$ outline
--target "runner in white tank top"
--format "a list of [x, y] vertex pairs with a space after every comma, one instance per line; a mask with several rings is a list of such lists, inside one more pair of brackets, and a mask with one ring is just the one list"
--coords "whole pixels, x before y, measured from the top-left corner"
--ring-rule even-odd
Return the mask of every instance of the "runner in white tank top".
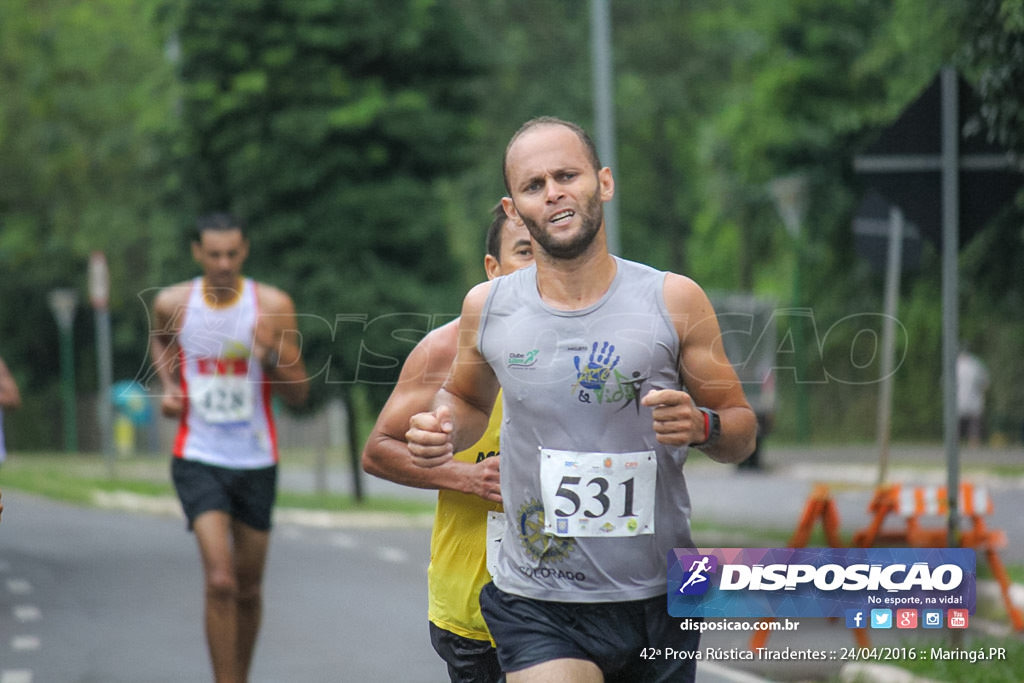
[[270, 384], [265, 382], [262, 367], [252, 356], [253, 332], [259, 311], [255, 281], [243, 279], [241, 297], [226, 306], [211, 306], [201, 276], [193, 281], [179, 336], [182, 393], [187, 397], [173, 451], [174, 456], [222, 467], [248, 469], [272, 466], [278, 459], [276, 435], [270, 401]]
[[164, 416], [179, 419], [179, 431], [172, 449], [172, 477], [190, 528], [194, 530], [204, 569], [205, 629], [214, 680], [247, 680], [260, 623], [262, 585], [277, 478], [277, 451], [270, 399], [271, 390], [292, 406], [304, 403], [308, 393], [308, 381], [301, 356], [294, 307], [289, 295], [271, 286], [243, 278], [241, 272], [250, 247], [240, 222], [226, 213], [200, 217], [192, 245], [192, 255], [204, 272], [201, 277], [162, 289], [154, 302], [150, 344], [154, 369], [162, 384], [161, 409]]

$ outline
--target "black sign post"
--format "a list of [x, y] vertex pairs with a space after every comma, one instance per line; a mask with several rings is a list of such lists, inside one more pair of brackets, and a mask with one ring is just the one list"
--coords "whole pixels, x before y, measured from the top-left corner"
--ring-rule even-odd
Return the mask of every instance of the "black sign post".
[[966, 242], [992, 218], [1021, 187], [1023, 177], [1013, 170], [1010, 156], [981, 139], [979, 135], [966, 136], [963, 122], [975, 120], [980, 106], [972, 91], [961, 82], [954, 68], [944, 67], [934, 81], [866, 151], [854, 158], [854, 169], [866, 184], [874, 187], [889, 201], [900, 208], [905, 216], [919, 226], [924, 236], [941, 244], [942, 268], [943, 351], [942, 356], [944, 441], [947, 467], [948, 523], [948, 542], [951, 548], [958, 544], [959, 442], [956, 403], [956, 363], [959, 323], [958, 294], [958, 256], [961, 237]]

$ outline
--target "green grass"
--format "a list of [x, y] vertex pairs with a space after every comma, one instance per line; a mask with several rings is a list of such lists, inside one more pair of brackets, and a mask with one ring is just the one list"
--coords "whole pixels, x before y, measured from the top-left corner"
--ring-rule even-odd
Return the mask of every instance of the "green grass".
[[[175, 495], [170, 479], [169, 458], [161, 456], [142, 456], [125, 459], [107, 459], [94, 454], [17, 453], [0, 467], [0, 491], [8, 489], [21, 491], [76, 505], [93, 505], [98, 492], [127, 492], [137, 495], [156, 497], [171, 497]], [[326, 493], [302, 493], [278, 489], [277, 506], [310, 510], [384, 512], [418, 515], [433, 513], [433, 503], [381, 497], [365, 498], [360, 502], [350, 495]]]
[[[1008, 565], [1004, 564], [1004, 568], [1011, 582], [1024, 584], [1024, 566], [1018, 565]], [[980, 552], [977, 563], [977, 577], [981, 579], [996, 580], [989, 565], [982, 554]]]
[[985, 466], [965, 466], [963, 470], [964, 475], [968, 477], [974, 473], [986, 474], [1006, 478], [1011, 478], [1024, 476], [1024, 464], [1020, 465], [1010, 464], [993, 464]]
[[145, 476], [137, 465], [132, 464], [130, 473], [117, 468], [112, 477], [106, 474], [107, 465], [99, 458], [90, 456], [18, 454], [7, 461], [0, 470], [0, 487], [19, 490], [78, 505], [91, 504], [95, 491], [127, 491], [140, 495], [161, 496], [174, 494], [165, 469], [165, 480], [161, 482], [153, 476]]

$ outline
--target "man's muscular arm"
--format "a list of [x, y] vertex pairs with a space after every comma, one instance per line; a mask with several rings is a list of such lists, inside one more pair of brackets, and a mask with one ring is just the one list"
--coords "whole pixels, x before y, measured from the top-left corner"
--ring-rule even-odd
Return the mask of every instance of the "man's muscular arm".
[[187, 302], [190, 289], [188, 283], [165, 288], [158, 293], [153, 305], [153, 326], [150, 336], [150, 346], [151, 362], [161, 384], [161, 413], [167, 417], [179, 417], [184, 407], [184, 398], [178, 377], [180, 348], [177, 341], [177, 336], [180, 330], [182, 312]]
[[254, 331], [253, 355], [263, 368], [265, 377], [272, 385], [274, 391], [288, 404], [295, 407], [303, 405], [308, 398], [309, 382], [301, 352], [301, 336], [298, 329], [294, 305], [291, 298], [281, 290], [264, 284], [258, 284], [257, 289], [260, 311]]
[[419, 488], [452, 490], [476, 495], [500, 503], [500, 480], [498, 470], [498, 458], [488, 458], [475, 464], [451, 460], [440, 466], [431, 468], [420, 467], [412, 462], [405, 436], [411, 415], [431, 410], [434, 398], [448, 372], [455, 354], [458, 341], [458, 320], [429, 333], [414, 349], [407, 358], [395, 388], [380, 414], [363, 450], [362, 463], [364, 470], [373, 475], [401, 484]]
[[433, 399], [433, 410], [421, 412], [411, 416], [405, 437], [414, 462], [421, 467], [437, 467], [451, 460], [455, 452], [463, 450], [478, 440], [484, 432], [499, 389], [497, 378], [477, 348], [477, 337], [481, 313], [493, 282], [485, 282], [473, 288], [465, 298], [459, 325], [459, 343], [454, 363], [444, 384]]
[[741, 462], [753, 452], [756, 434], [756, 418], [746, 399], [739, 380], [725, 353], [717, 318], [710, 302], [701, 288], [689, 278], [669, 273], [666, 277], [664, 288], [666, 303], [680, 339], [679, 373], [686, 391], [658, 390], [650, 392], [643, 399], [644, 405], [654, 406], [654, 428], [659, 442], [679, 446], [702, 443], [706, 438], [704, 414], [698, 408], [705, 407], [718, 412], [721, 422], [721, 434], [714, 443], [699, 447], [713, 460], [729, 463]]

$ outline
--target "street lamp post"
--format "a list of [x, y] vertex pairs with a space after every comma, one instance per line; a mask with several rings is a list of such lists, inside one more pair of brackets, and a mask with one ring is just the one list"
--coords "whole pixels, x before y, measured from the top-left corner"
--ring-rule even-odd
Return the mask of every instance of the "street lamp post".
[[[613, 172], [617, 170], [614, 101], [614, 81], [612, 51], [611, 24], [609, 0], [590, 0], [591, 61], [593, 74], [595, 123], [595, 140], [602, 165], [612, 168]], [[614, 197], [604, 205], [604, 214], [609, 251], [618, 255], [620, 248], [618, 200]]]
[[806, 442], [809, 437], [809, 402], [806, 384], [805, 339], [803, 318], [799, 313], [802, 301], [802, 274], [803, 248], [802, 231], [808, 203], [808, 181], [805, 175], [798, 173], [775, 179], [769, 183], [768, 189], [785, 226], [793, 241], [795, 247], [792, 286], [791, 304], [796, 314], [792, 320], [793, 350], [794, 354], [797, 407], [797, 436], [799, 441]]
[[89, 299], [93, 308], [96, 332], [98, 381], [97, 402], [97, 414], [100, 434], [101, 450], [107, 462], [109, 475], [113, 475], [114, 450], [113, 437], [113, 414], [111, 398], [112, 376], [112, 358], [111, 321], [109, 308], [110, 282], [109, 270], [104, 252], [95, 250], [90, 256], [88, 273]]
[[78, 292], [71, 288], [58, 288], [50, 291], [48, 297], [49, 306], [58, 326], [60, 347], [61, 390], [63, 404], [64, 430], [64, 451], [69, 452], [77, 451], [77, 424], [74, 370], [73, 335], [72, 327], [77, 306]]

